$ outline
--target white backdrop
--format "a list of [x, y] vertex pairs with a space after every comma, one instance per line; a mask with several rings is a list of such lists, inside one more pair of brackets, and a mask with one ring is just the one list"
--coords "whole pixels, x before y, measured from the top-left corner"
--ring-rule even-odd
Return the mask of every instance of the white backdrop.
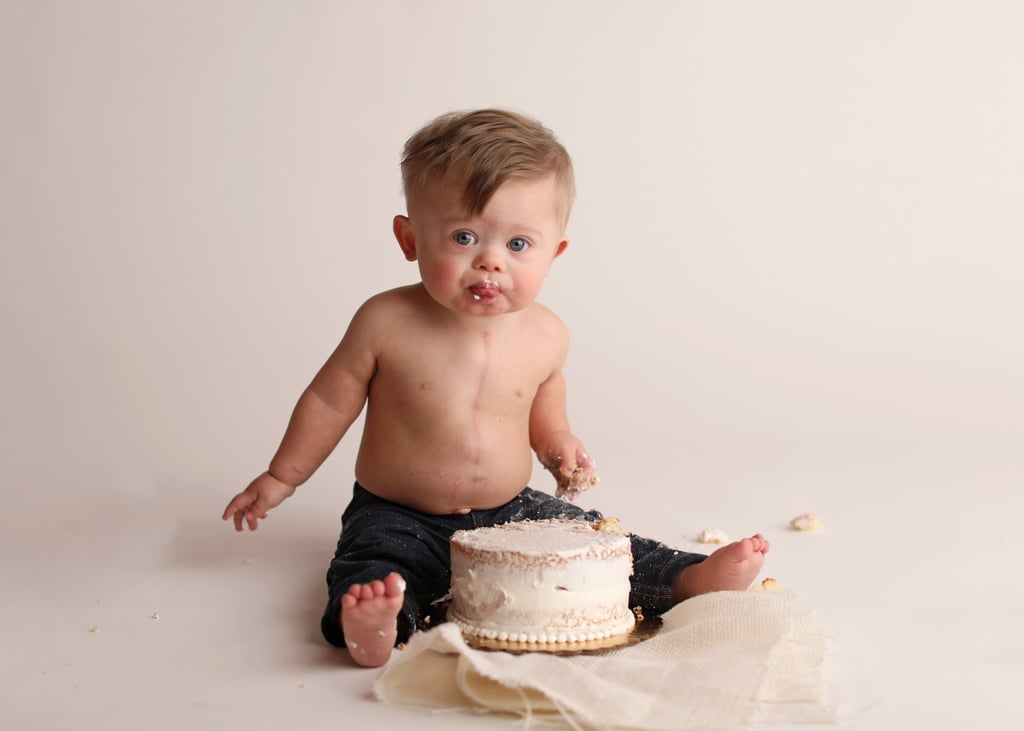
[[[235, 483], [267, 461], [298, 392], [336, 342], [355, 306], [375, 291], [415, 279], [389, 234], [390, 216], [403, 210], [397, 164], [402, 142], [425, 120], [448, 109], [495, 105], [532, 113], [556, 131], [576, 160], [580, 193], [570, 227], [572, 249], [557, 264], [542, 296], [575, 333], [569, 370], [574, 424], [606, 471], [626, 480], [637, 458], [691, 460], [695, 451], [760, 449], [953, 450], [984, 459], [1019, 444], [1024, 403], [1020, 233], [1024, 175], [1022, 78], [1024, 13], [1015, 3], [924, 3], [450, 2], [3, 3], [2, 227], [3, 281], [5, 471], [15, 483], [65, 484], [69, 463], [137, 491], [139, 478]], [[348, 453], [328, 468], [348, 476]]]
[[[432, 116], [453, 109], [497, 105], [532, 114], [554, 130], [575, 159], [579, 197], [570, 223], [571, 249], [556, 263], [540, 298], [560, 314], [574, 334], [568, 370], [572, 423], [593, 453], [604, 481], [588, 500], [640, 528], [674, 536], [732, 515], [743, 530], [768, 529], [824, 500], [867, 523], [920, 526], [934, 503], [983, 485], [991, 506], [1020, 493], [1024, 362], [1021, 221], [1024, 204], [1024, 6], [1014, 2], [713, 2], [544, 0], [75, 2], [0, 0], [0, 324], [3, 334], [2, 410], [3, 540], [13, 552], [45, 529], [81, 530], [100, 515], [161, 523], [216, 520], [226, 501], [268, 462], [298, 394], [337, 342], [355, 308], [372, 293], [416, 279], [390, 235], [391, 216], [403, 212], [398, 165], [404, 139]], [[348, 494], [358, 436], [353, 432], [276, 522], [308, 520], [330, 535]], [[981, 505], [941, 526], [946, 535], [993, 516]]]

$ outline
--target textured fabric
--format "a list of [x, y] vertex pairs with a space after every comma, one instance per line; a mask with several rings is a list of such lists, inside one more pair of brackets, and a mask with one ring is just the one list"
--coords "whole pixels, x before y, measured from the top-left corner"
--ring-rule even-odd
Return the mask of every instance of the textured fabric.
[[825, 675], [826, 641], [811, 612], [795, 611], [790, 592], [717, 592], [683, 602], [662, 616], [662, 627], [654, 637], [634, 645], [598, 655], [561, 656], [538, 652], [519, 655], [468, 648], [456, 626], [449, 623], [413, 636], [405, 650], [396, 653], [373, 685], [379, 700], [448, 709], [513, 713], [534, 722], [559, 721], [559, 725], [589, 729], [640, 729], [681, 731], [687, 729], [729, 729], [757, 723], [835, 722], [838, 716]]
[[[589, 511], [544, 492], [527, 488], [506, 504], [490, 510], [475, 510], [463, 515], [428, 515], [375, 496], [356, 483], [352, 499], [342, 516], [342, 530], [335, 555], [327, 572], [328, 602], [321, 620], [321, 630], [329, 643], [344, 647], [344, 639], [339, 620], [342, 595], [354, 584], [363, 584], [382, 579], [394, 570], [404, 578], [408, 588], [397, 625], [397, 642], [406, 642], [415, 630], [425, 628], [424, 618], [447, 593], [450, 585], [450, 536], [455, 530], [476, 528], [525, 520], [556, 519], [595, 521], [603, 516], [596, 510]], [[640, 606], [647, 612], [660, 613], [670, 609], [673, 582], [680, 571], [690, 565], [704, 560], [706, 556], [674, 549], [654, 540], [630, 535], [634, 563], [629, 606]]]

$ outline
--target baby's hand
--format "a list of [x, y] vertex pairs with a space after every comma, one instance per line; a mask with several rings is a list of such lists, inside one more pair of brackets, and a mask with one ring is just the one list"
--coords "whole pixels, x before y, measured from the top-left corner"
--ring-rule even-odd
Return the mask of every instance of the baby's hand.
[[547, 450], [538, 456], [541, 463], [556, 479], [556, 496], [572, 502], [585, 490], [598, 483], [599, 479], [595, 472], [595, 464], [578, 440], [570, 434], [564, 439], [558, 441]]
[[243, 519], [251, 531], [257, 529], [259, 520], [267, 517], [268, 511], [278, 505], [294, 493], [296, 487], [282, 482], [268, 472], [265, 472], [253, 480], [245, 490], [234, 497], [226, 508], [222, 516], [223, 521], [233, 518], [236, 531], [243, 531]]
[[584, 491], [599, 482], [599, 477], [594, 473], [592, 464], [586, 467], [579, 465], [566, 475], [564, 471], [559, 471], [560, 476], [556, 490], [556, 497], [562, 498], [572, 502]]

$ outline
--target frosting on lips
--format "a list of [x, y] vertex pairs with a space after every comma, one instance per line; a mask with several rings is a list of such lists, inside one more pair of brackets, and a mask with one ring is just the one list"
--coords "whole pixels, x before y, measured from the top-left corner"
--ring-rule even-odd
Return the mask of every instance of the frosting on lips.
[[471, 293], [474, 300], [481, 301], [491, 301], [498, 297], [500, 293], [500, 288], [496, 281], [485, 280], [468, 288]]

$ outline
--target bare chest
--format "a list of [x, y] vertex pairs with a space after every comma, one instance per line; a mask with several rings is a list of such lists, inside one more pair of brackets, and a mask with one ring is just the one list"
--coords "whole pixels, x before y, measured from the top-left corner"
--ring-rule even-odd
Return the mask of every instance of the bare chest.
[[418, 336], [392, 345], [380, 355], [373, 391], [392, 400], [431, 409], [459, 411], [464, 408], [507, 413], [511, 416], [528, 412], [540, 384], [549, 377], [554, 367], [553, 361], [534, 340], [520, 338], [516, 339], [486, 330], [475, 337]]

